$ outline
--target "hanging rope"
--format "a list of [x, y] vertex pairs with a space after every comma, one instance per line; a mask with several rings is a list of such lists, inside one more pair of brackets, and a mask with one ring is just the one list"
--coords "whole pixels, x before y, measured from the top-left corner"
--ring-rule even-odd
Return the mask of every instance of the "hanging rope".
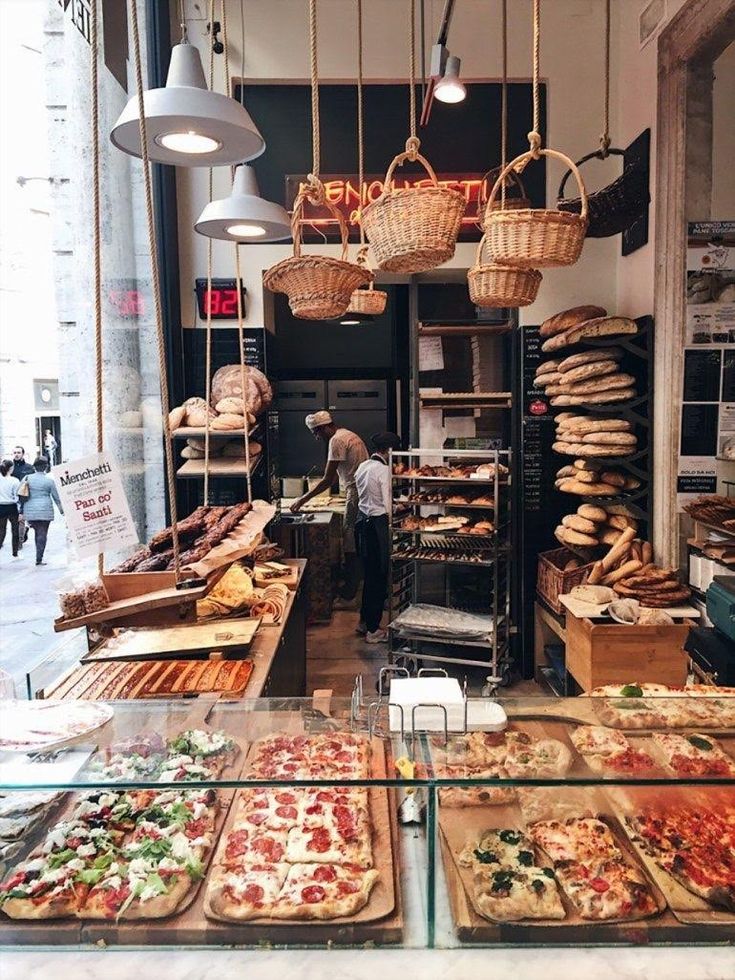
[[610, 0], [606, 0], [605, 48], [605, 81], [604, 104], [604, 114], [603, 131], [600, 137], [600, 154], [603, 160], [608, 157], [611, 143], [609, 132], [610, 90], [610, 65], [611, 13]]
[[409, 53], [409, 117], [410, 135], [406, 142], [406, 151], [411, 161], [416, 160], [420, 146], [420, 141], [417, 135], [417, 125], [415, 83], [416, 64], [415, 49], [415, 0], [410, 0]]
[[181, 34], [181, 41], [185, 43], [188, 39], [188, 31], [185, 12], [185, 0], [180, 0], [178, 5]]
[[167, 483], [171, 516], [174, 575], [177, 584], [180, 577], [180, 556], [174, 464], [169, 417], [170, 409], [160, 284], [159, 261], [155, 224], [145, 111], [139, 26], [138, 21], [137, 0], [131, 0], [131, 24], [134, 53], [137, 99], [139, 110], [139, 120], [148, 238], [151, 258], [152, 292], [155, 315], [157, 349], [161, 391], [161, 400]]
[[318, 80], [318, 63], [317, 40], [318, 36], [317, 13], [317, 0], [309, 0], [309, 25], [312, 127], [312, 168], [307, 179], [309, 201], [316, 206], [324, 202], [324, 190], [320, 180], [320, 126]]
[[[92, 209], [93, 215], [93, 284], [94, 306], [95, 370], [96, 412], [96, 452], [101, 453], [104, 447], [103, 435], [103, 381], [102, 308], [101, 242], [100, 167], [99, 114], [98, 51], [98, 0], [91, 1], [90, 67], [91, 103], [91, 122], [93, 173]], [[102, 575], [104, 571], [104, 553], [98, 554], [98, 574]]]
[[[246, 369], [244, 355], [244, 333], [242, 299], [242, 282], [239, 243], [235, 242], [234, 247], [237, 299], [238, 341], [240, 372], [240, 380], [242, 395], [244, 452], [245, 457], [247, 502], [252, 502], [252, 488], [250, 467], [249, 432], [246, 392]], [[227, 27], [227, 2], [223, 0], [222, 9], [222, 35], [224, 50], [225, 94], [231, 96], [230, 53], [229, 49]], [[242, 31], [241, 36], [242, 41], [241, 56], [241, 101], [244, 87], [244, 5], [242, 0], [240, 6]], [[231, 168], [234, 177], [235, 168]]]
[[[207, 237], [207, 294], [205, 336], [205, 399], [206, 403], [205, 424], [205, 434], [203, 492], [203, 502], [205, 506], [209, 505], [210, 424], [211, 375], [212, 285], [213, 257], [213, 238]], [[209, 1], [209, 88], [212, 92], [214, 85], [214, 28], [215, 6], [214, 0]], [[208, 173], [208, 185], [209, 203], [213, 201], [213, 168], [210, 167]]]
[[540, 66], [540, 0], [533, 0], [533, 116], [532, 131], [528, 133], [529, 146], [534, 159], [539, 159], [542, 142], [540, 131], [540, 107], [539, 88]]
[[[502, 0], [502, 77], [501, 100], [501, 173], [505, 170], [507, 162], [507, 131], [508, 117], [507, 90], [508, 61], [507, 20], [507, 0]], [[501, 208], [505, 210], [506, 190], [506, 183], [504, 179], [501, 188]]]
[[358, 189], [359, 201], [357, 215], [359, 226], [361, 253], [366, 246], [366, 239], [362, 219], [364, 172], [364, 124], [363, 93], [363, 33], [362, 0], [357, 0], [357, 32], [358, 50], [357, 107], [358, 155]]

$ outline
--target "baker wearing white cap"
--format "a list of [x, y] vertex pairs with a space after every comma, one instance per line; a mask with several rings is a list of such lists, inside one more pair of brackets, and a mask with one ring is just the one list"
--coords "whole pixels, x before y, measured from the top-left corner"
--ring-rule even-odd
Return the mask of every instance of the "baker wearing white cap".
[[364, 442], [357, 434], [347, 429], [337, 427], [329, 411], [319, 411], [306, 417], [305, 424], [316, 438], [328, 443], [327, 466], [323, 477], [316, 486], [293, 503], [290, 509], [296, 514], [307, 501], [329, 489], [333, 485], [335, 477], [339, 476], [340, 490], [345, 498], [345, 511], [343, 521], [343, 548], [345, 555], [345, 571], [346, 583], [343, 598], [351, 598], [357, 590], [357, 567], [354, 529], [358, 514], [358, 496], [355, 481], [355, 472], [360, 463], [368, 459], [368, 452]]

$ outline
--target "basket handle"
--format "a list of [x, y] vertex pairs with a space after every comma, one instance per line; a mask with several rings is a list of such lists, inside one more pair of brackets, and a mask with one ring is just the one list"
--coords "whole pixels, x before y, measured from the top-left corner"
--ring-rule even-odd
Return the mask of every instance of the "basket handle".
[[365, 244], [359, 248], [355, 261], [357, 265], [370, 273], [371, 277], [368, 289], [373, 291], [374, 285], [374, 276], [371, 269], [368, 257], [369, 246]]
[[[496, 176], [502, 168], [498, 167], [487, 171], [482, 177], [477, 199], [477, 219], [481, 220], [485, 208], [487, 203], [487, 182], [490, 177], [494, 181]], [[518, 171], [513, 170], [506, 178], [506, 191], [514, 184], [519, 192], [519, 197], [524, 198], [526, 197], [525, 187]]]
[[426, 158], [418, 152], [416, 148], [409, 146], [411, 140], [407, 141], [407, 150], [394, 157], [387, 171], [382, 192], [378, 200], [383, 200], [390, 192], [392, 188], [393, 177], [395, 169], [404, 163], [408, 160], [417, 161], [422, 165], [427, 172], [431, 181], [434, 186], [438, 186], [438, 181], [434, 170]]
[[314, 206], [323, 206], [336, 218], [339, 225], [342, 248], [341, 261], [347, 261], [348, 237], [348, 227], [343, 215], [336, 206], [326, 199], [322, 182], [310, 177], [309, 182], [301, 184], [294, 205], [291, 221], [294, 257], [301, 257], [303, 213], [304, 206], [307, 201]]
[[475, 266], [477, 267], [482, 265], [483, 253], [484, 249], [486, 245], [486, 238], [485, 234], [483, 234], [478, 244], [477, 251], [476, 249]]
[[[603, 153], [602, 147], [584, 156], [577, 162], [576, 166], [579, 167], [590, 160], [595, 158], [603, 160], [609, 155], [615, 155], [624, 156], [624, 151], [617, 148], [608, 148], [607, 153]], [[558, 200], [564, 199], [564, 188], [572, 170], [568, 169], [562, 178], [557, 195]]]
[[492, 189], [488, 202], [488, 207], [494, 202], [502, 182], [511, 170], [517, 170], [522, 171], [529, 162], [539, 156], [548, 156], [562, 161], [572, 172], [577, 182], [580, 191], [581, 205], [580, 217], [587, 220], [588, 214], [588, 197], [582, 176], [577, 166], [571, 159], [561, 152], [551, 149], [538, 149], [537, 151], [529, 150], [512, 160], [499, 175]]

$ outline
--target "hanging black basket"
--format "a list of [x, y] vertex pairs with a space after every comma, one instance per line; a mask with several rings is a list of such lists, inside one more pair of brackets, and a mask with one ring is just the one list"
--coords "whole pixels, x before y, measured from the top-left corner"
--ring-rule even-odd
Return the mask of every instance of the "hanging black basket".
[[[599, 238], [610, 237], [623, 232], [633, 224], [641, 215], [650, 201], [647, 178], [644, 168], [640, 164], [635, 163], [625, 166], [622, 174], [615, 181], [598, 191], [588, 193], [589, 213], [589, 226], [585, 237]], [[558, 193], [557, 209], [578, 214], [581, 210], [581, 198], [564, 199], [565, 184], [572, 171], [568, 170], [562, 179]], [[602, 151], [598, 150], [586, 155], [578, 161], [578, 167], [592, 159], [604, 159]], [[623, 156], [625, 151], [615, 148], [610, 148], [608, 154]]]

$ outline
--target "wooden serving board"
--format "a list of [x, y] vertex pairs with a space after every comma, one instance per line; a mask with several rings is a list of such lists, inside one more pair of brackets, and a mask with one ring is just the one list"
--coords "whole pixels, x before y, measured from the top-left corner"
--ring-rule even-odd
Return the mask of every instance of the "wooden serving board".
[[204, 597], [214, 582], [206, 581], [196, 587], [181, 589], [169, 587], [112, 601], [108, 606], [97, 612], [69, 619], [60, 617], [54, 620], [54, 631], [60, 632], [92, 624], [137, 617], [143, 614], [172, 607], [177, 607], [183, 619], [185, 609], [195, 604], [196, 600]]
[[[559, 600], [566, 609], [578, 618], [601, 619], [609, 623], [615, 623], [607, 612], [609, 603], [600, 604], [584, 602], [570, 595], [560, 595]], [[691, 605], [684, 604], [661, 609], [674, 619], [681, 618], [698, 618], [702, 615], [701, 611]]]
[[679, 922], [689, 925], [728, 926], [731, 930], [735, 924], [735, 912], [716, 908], [691, 892], [659, 866], [655, 859], [649, 855], [637, 840], [624, 818], [647, 806], [661, 807], [663, 802], [668, 806], [677, 802], [687, 806], [697, 802], [710, 808], [720, 805], [731, 807], [735, 806], [735, 788], [722, 786], [712, 787], [675, 787], [663, 794], [656, 787], [633, 787], [615, 787], [607, 791], [612, 807], [619, 817], [619, 822], [638, 857], [665, 897], [670, 908]]
[[[495, 828], [525, 829], [525, 822], [519, 807], [515, 803], [503, 806], [471, 807], [459, 809], [440, 808], [439, 815], [442, 854], [451, 910], [458, 936], [464, 942], [495, 942], [510, 941], [571, 943], [616, 941], [647, 942], [648, 924], [666, 911], [666, 901], [657, 884], [646, 875], [658, 907], [658, 913], [648, 919], [622, 919], [600, 922], [582, 919], [560, 886], [559, 891], [567, 916], [562, 920], [548, 919], [498, 923], [479, 915], [472, 901], [472, 871], [459, 866], [457, 858], [467, 842], [478, 839], [482, 831]], [[612, 815], [605, 815], [627, 860], [638, 867], [639, 862], [627, 838]], [[594, 788], [589, 793], [591, 811], [600, 812], [599, 799]], [[544, 855], [541, 866], [550, 864]]]
[[178, 658], [216, 651], [224, 653], [230, 648], [242, 648], [250, 645], [260, 625], [260, 618], [228, 619], [205, 623], [157, 629], [131, 629], [122, 631], [116, 636], [106, 640], [82, 658], [83, 662], [110, 660], [128, 661], [158, 659], [174, 655]]
[[[396, 910], [396, 889], [394, 871], [394, 849], [388, 793], [385, 787], [368, 787], [370, 817], [373, 833], [373, 853], [374, 865], [380, 875], [371, 893], [367, 904], [355, 916], [331, 918], [325, 922], [296, 920], [272, 920], [266, 917], [242, 922], [233, 922], [213, 913], [204, 894], [204, 911], [207, 918], [225, 924], [243, 934], [249, 931], [254, 933], [252, 940], [263, 941], [265, 928], [267, 937], [277, 943], [311, 940], [314, 927], [343, 926], [358, 927], [385, 919]], [[386, 762], [384, 745], [380, 739], [373, 739], [371, 755], [371, 778], [386, 779]], [[237, 807], [233, 807], [219, 847], [224, 847], [224, 836], [230, 831]], [[285, 930], [291, 930], [297, 938], [286, 938]]]

